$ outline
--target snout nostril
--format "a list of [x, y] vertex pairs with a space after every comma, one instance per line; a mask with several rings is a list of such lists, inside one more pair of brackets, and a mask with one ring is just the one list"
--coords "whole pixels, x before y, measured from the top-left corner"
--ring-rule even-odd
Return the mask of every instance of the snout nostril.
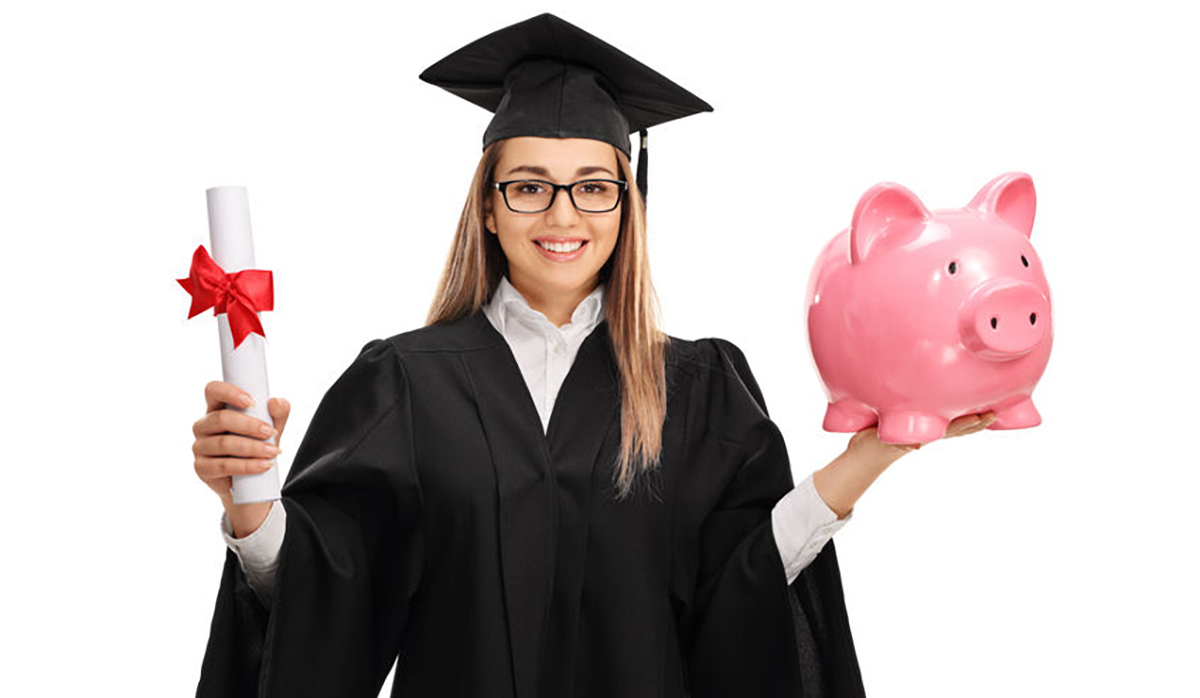
[[998, 321], [996, 317], [992, 317], [990, 322], [992, 329], [996, 329], [998, 325]]
[[1036, 324], [1036, 313], [1031, 313], [1030, 318], [1030, 323], [1032, 324]]

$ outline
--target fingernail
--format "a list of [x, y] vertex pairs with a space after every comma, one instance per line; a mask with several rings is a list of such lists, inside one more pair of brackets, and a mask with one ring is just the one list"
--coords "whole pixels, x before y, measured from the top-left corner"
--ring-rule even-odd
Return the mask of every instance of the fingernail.
[[241, 397], [241, 401], [244, 406], [249, 407], [256, 405], [253, 399], [249, 394], [243, 394]]
[[273, 435], [275, 431], [273, 428], [264, 424], [260, 426], [260, 431], [263, 436], [269, 437]]

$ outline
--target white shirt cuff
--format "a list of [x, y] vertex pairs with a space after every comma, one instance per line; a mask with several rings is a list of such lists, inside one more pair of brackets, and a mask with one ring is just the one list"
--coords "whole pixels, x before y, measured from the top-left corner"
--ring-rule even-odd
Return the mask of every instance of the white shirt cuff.
[[222, 535], [228, 547], [236, 553], [249, 585], [257, 592], [261, 600], [269, 607], [275, 584], [275, 574], [286, 528], [286, 510], [281, 500], [275, 500], [264, 522], [251, 534], [243, 538], [234, 538], [232, 526], [226, 513], [222, 514], [220, 523]]
[[772, 510], [772, 527], [787, 577], [789, 586], [805, 567], [817, 556], [828, 540], [853, 517], [853, 507], [840, 521], [816, 490], [811, 474], [781, 499]]

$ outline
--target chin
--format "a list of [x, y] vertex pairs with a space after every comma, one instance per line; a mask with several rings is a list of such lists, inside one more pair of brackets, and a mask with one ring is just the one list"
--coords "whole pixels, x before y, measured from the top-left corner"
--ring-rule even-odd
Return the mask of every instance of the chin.
[[557, 277], [546, 281], [546, 287], [563, 293], [572, 292], [587, 284], [594, 275], [586, 274], [575, 274], [568, 277]]
[[532, 274], [528, 276], [537, 284], [548, 290], [564, 293], [573, 292], [586, 284], [595, 277], [599, 270], [562, 270], [553, 270], [549, 273]]

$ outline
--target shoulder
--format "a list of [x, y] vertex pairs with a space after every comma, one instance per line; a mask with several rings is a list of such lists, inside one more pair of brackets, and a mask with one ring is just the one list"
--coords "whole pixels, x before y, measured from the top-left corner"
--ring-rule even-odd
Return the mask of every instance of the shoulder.
[[504, 343], [504, 339], [490, 325], [481, 310], [476, 314], [403, 332], [384, 338], [371, 339], [363, 345], [357, 356], [341, 377], [343, 383], [383, 382], [392, 381], [403, 387], [414, 374], [420, 374], [432, 364], [424, 359], [438, 360], [437, 356], [495, 347]]
[[[667, 367], [688, 372], [703, 380], [724, 380], [733, 379], [743, 382], [754, 380], [744, 353], [735, 343], [727, 339], [716, 337], [708, 337], [691, 340], [670, 336], [670, 341], [666, 354]], [[757, 392], [756, 382], [753, 390]]]
[[345, 376], [376, 374], [382, 371], [405, 373], [405, 359], [415, 355], [445, 352], [460, 352], [492, 346], [504, 339], [489, 335], [480, 323], [488, 321], [481, 313], [454, 320], [422, 327], [381, 338], [371, 339], [362, 346], [358, 355], [347, 370]]
[[725, 371], [735, 366], [740, 367], [746, 366], [745, 354], [736, 344], [727, 339], [716, 337], [707, 337], [691, 340], [670, 336], [671, 340], [668, 351], [668, 361], [673, 361], [678, 364], [709, 371]]
[[503, 339], [493, 330], [489, 332], [490, 326], [483, 312], [479, 312], [461, 318], [422, 327], [393, 335], [383, 340], [373, 340], [368, 346], [375, 342], [382, 342], [391, 346], [393, 350], [402, 356], [412, 354], [436, 352], [457, 352], [468, 351], [496, 346]]
[[769, 420], [766, 403], [745, 354], [737, 344], [725, 338], [711, 337], [689, 340], [672, 337], [667, 354], [668, 375], [674, 374], [677, 385], [691, 385], [692, 401], [698, 401], [701, 412], [705, 414], [711, 426], [731, 434], [743, 434]]

